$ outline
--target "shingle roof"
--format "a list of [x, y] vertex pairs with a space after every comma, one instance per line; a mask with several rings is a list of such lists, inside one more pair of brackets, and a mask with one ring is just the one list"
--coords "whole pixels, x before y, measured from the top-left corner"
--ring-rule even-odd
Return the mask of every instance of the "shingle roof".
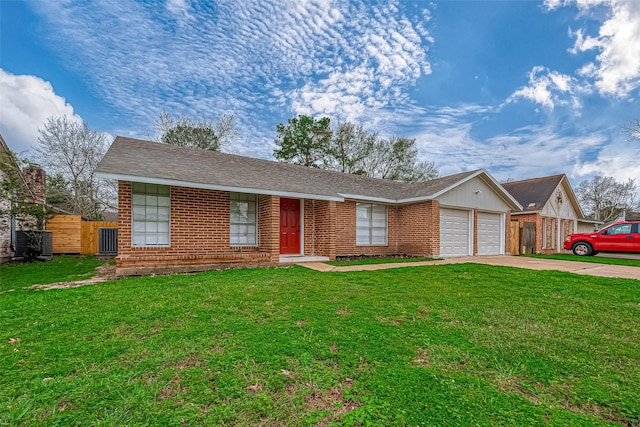
[[[429, 198], [485, 171], [481, 170], [465, 172], [420, 183], [410, 184], [272, 161], [198, 149], [193, 149], [118, 136], [96, 168], [98, 176], [115, 179], [237, 191], [342, 201], [345, 197], [395, 202], [411, 198]], [[516, 207], [513, 199], [497, 185], [497, 190]]]
[[522, 206], [524, 211], [536, 211], [541, 210], [550, 198], [554, 190], [565, 176], [564, 174], [543, 177], [505, 183], [501, 184]]

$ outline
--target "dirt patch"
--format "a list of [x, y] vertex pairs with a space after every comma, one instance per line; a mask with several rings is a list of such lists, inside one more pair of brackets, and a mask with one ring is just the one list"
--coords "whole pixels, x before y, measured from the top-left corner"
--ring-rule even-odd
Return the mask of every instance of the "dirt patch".
[[116, 279], [116, 270], [115, 265], [109, 264], [105, 264], [96, 268], [96, 274], [92, 277], [88, 279], [78, 281], [66, 282], [60, 282], [49, 284], [38, 284], [28, 287], [31, 289], [43, 290], [60, 289], [72, 288], [99, 283]]
[[319, 420], [316, 426], [326, 426], [332, 421], [338, 421], [339, 417], [362, 405], [362, 402], [355, 402], [349, 399], [345, 399], [343, 395], [343, 390], [351, 388], [353, 381], [351, 378], [346, 378], [344, 382], [340, 382], [337, 386], [324, 390], [319, 390], [305, 399], [305, 411], [315, 410], [323, 412], [328, 411], [332, 412]]

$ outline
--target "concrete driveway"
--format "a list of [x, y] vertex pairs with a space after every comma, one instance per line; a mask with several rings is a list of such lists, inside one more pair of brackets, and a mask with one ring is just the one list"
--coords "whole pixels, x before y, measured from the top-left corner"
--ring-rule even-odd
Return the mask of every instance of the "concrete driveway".
[[587, 275], [616, 278], [622, 278], [640, 280], [640, 267], [614, 265], [546, 259], [517, 256], [478, 256], [476, 257], [465, 257], [440, 260], [415, 262], [381, 264], [346, 266], [333, 266], [320, 262], [300, 263], [299, 265], [319, 271], [329, 272], [368, 271], [393, 268], [460, 263], [474, 263], [521, 268], [536, 270], [555, 270]]

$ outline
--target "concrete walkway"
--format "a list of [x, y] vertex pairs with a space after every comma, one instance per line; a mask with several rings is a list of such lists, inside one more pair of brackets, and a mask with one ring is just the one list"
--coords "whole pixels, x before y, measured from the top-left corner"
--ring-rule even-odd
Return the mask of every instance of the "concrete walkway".
[[473, 263], [522, 268], [537, 270], [555, 270], [587, 275], [616, 278], [622, 278], [640, 280], [640, 267], [613, 265], [537, 258], [517, 256], [480, 256], [476, 257], [470, 257], [452, 258], [440, 260], [399, 263], [377, 264], [346, 266], [334, 266], [319, 262], [300, 263], [301, 266], [323, 272], [334, 272], [367, 271], [396, 268], [461, 263]]

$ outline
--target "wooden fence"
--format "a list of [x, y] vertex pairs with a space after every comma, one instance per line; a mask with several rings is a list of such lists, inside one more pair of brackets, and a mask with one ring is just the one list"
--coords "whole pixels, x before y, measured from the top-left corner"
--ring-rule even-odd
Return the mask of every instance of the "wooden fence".
[[117, 222], [97, 221], [88, 221], [84, 220], [78, 215], [57, 215], [47, 222], [46, 229], [52, 232], [53, 246], [53, 254], [65, 253], [74, 254], [94, 254], [98, 253], [98, 228], [107, 227], [117, 228]]
[[510, 227], [510, 255], [520, 255], [520, 226], [518, 221], [511, 221]]

